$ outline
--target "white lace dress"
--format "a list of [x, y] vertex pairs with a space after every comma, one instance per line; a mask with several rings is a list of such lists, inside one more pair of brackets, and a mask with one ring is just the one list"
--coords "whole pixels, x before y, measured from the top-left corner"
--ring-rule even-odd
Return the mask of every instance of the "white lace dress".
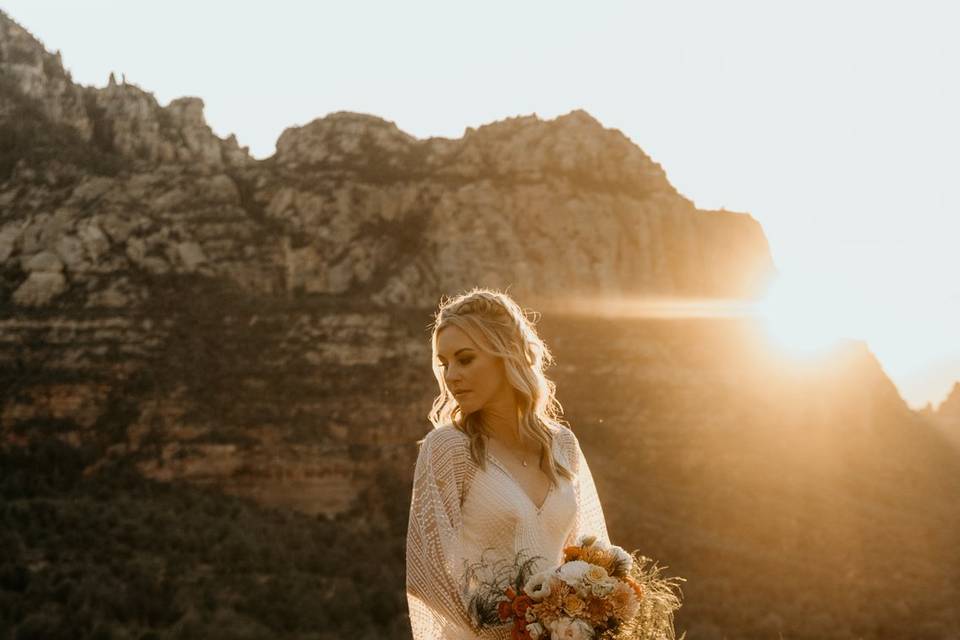
[[477, 632], [468, 616], [466, 603], [470, 587], [463, 579], [465, 567], [483, 558], [486, 563], [500, 559], [511, 562], [518, 551], [544, 558], [537, 561], [536, 571], [559, 564], [564, 547], [572, 544], [580, 534], [590, 533], [609, 543], [604, 516], [590, 470], [574, 433], [563, 426], [554, 426], [554, 459], [574, 473], [574, 481], [559, 477], [560, 487], [551, 486], [542, 504], [537, 507], [501, 462], [488, 451], [486, 469], [479, 468], [470, 458], [468, 437], [450, 424], [428, 432], [421, 446], [415, 470], [406, 544], [406, 589], [413, 640], [509, 639], [510, 624]]

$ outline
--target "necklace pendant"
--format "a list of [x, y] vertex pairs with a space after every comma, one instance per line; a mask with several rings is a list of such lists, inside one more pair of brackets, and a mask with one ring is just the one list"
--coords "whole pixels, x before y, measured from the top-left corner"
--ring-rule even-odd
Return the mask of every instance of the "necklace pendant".
[[525, 467], [529, 466], [527, 465], [527, 461], [526, 460], [522, 460], [522, 463], [524, 467]]

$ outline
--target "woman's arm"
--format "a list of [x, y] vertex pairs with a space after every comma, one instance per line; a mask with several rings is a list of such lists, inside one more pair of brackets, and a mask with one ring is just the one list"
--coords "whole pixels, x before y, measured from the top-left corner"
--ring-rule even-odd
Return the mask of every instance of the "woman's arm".
[[476, 631], [468, 615], [460, 577], [462, 521], [460, 507], [462, 500], [468, 455], [462, 433], [445, 427], [430, 432], [421, 445], [415, 469], [406, 543], [406, 589], [413, 640], [435, 640], [460, 637], [467, 631]]
[[610, 542], [603, 511], [590, 468], [579, 445], [579, 441], [571, 430], [567, 429], [566, 436], [569, 440], [567, 448], [568, 456], [575, 476], [573, 481], [577, 502], [577, 506], [575, 524], [567, 538], [564, 546], [575, 545], [580, 536], [588, 534], [596, 536], [598, 540], [606, 544]]

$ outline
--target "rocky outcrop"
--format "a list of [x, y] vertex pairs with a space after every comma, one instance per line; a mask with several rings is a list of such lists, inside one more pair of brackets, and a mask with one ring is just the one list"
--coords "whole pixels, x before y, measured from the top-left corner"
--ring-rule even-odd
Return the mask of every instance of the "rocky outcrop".
[[[112, 73], [105, 88], [77, 86], [63, 65], [60, 53], [51, 54], [27, 31], [0, 11], [0, 120], [34, 121], [41, 116], [48, 125], [75, 134], [78, 141], [97, 150], [119, 155], [134, 169], [157, 163], [178, 162], [215, 167], [238, 166], [252, 162], [247, 149], [240, 148], [234, 135], [223, 141], [213, 133], [203, 117], [203, 102], [198, 98], [180, 98], [161, 108], [153, 95], [126, 81], [117, 83]], [[46, 132], [59, 147], [70, 145], [63, 137]]]
[[543, 297], [574, 294], [591, 294], [744, 297], [761, 292], [773, 270], [768, 246], [760, 226], [748, 214], [700, 211], [673, 189], [660, 168], [619, 132], [607, 130], [581, 111], [548, 122], [522, 117], [480, 128], [458, 140], [432, 139], [418, 141], [377, 117], [337, 113], [300, 129], [286, 131], [278, 144], [275, 180], [254, 179], [264, 187], [253, 192], [252, 201], [291, 238], [282, 242], [288, 290], [327, 294], [362, 291], [377, 305], [430, 306], [440, 295], [476, 284], [507, 287], [519, 295]]
[[282, 134], [275, 159], [280, 173], [287, 175], [254, 195], [268, 216], [307, 237], [301, 250], [286, 250], [288, 286], [309, 292], [338, 293], [364, 287], [377, 305], [430, 306], [440, 294], [474, 285], [508, 286], [519, 295], [542, 296], [596, 294], [743, 297], [761, 292], [773, 268], [762, 228], [748, 215], [722, 211], [699, 211], [670, 185], [661, 167], [619, 132], [605, 129], [585, 112], [577, 111], [547, 123], [534, 117], [514, 118], [468, 131], [463, 138], [417, 140], [377, 117], [340, 112]]
[[60, 52], [51, 54], [28, 32], [0, 11], [0, 67], [4, 70], [0, 74], [0, 117], [9, 116], [15, 108], [17, 102], [23, 100], [33, 101], [51, 121], [65, 124], [78, 132], [81, 138], [89, 141], [93, 134], [93, 125], [86, 110], [84, 89], [74, 84], [70, 75], [63, 67]]
[[122, 156], [149, 163], [190, 163], [218, 168], [241, 165], [252, 162], [247, 150], [240, 148], [234, 136], [224, 140], [219, 139], [207, 124], [203, 115], [204, 102], [199, 98], [187, 97], [176, 99], [165, 107], [160, 107], [153, 96], [134, 85], [111, 82], [106, 88], [92, 91], [91, 110], [98, 124], [102, 143]]
[[344, 112], [335, 113], [304, 126], [285, 130], [278, 141], [276, 159], [279, 164], [291, 169], [320, 168], [326, 170], [338, 168], [388, 179], [432, 176], [452, 180], [500, 180], [511, 184], [552, 182], [560, 178], [568, 178], [594, 190], [616, 190], [642, 196], [656, 193], [677, 196], [661, 167], [620, 132], [608, 130], [586, 112], [577, 110], [552, 121], [543, 121], [535, 116], [516, 117], [483, 126], [478, 129], [468, 128], [461, 139], [434, 138], [419, 140], [399, 130], [395, 124], [374, 116]]

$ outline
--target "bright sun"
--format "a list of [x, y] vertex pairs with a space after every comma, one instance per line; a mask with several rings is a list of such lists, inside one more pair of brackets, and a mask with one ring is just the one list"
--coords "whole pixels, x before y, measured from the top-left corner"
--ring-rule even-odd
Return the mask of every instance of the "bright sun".
[[868, 274], [809, 270], [798, 276], [780, 273], [760, 302], [746, 304], [737, 300], [674, 298], [564, 298], [560, 300], [539, 300], [535, 306], [550, 312], [641, 318], [681, 318], [752, 317], [760, 320], [770, 339], [771, 347], [779, 347], [791, 357], [817, 361], [845, 340], [863, 341], [912, 407], [919, 408], [932, 399], [939, 402], [960, 378], [960, 295], [948, 298], [931, 283], [903, 282], [890, 272]]
[[782, 275], [771, 286], [766, 296], [758, 305], [758, 314], [762, 319], [771, 338], [792, 354], [799, 356], [810, 356], [822, 353], [837, 345], [842, 339], [850, 337], [856, 321], [853, 305], [850, 300], [837, 291], [824, 286], [789, 278]]
[[957, 379], [960, 368], [960, 340], [956, 331], [960, 323], [960, 296], [949, 297], [931, 283], [898, 281], [895, 273], [876, 273], [858, 280], [839, 274], [808, 273], [805, 277], [787, 276], [781, 273], [754, 311], [762, 321], [772, 341], [794, 357], [809, 358], [825, 354], [844, 339], [863, 340], [908, 402], [917, 409], [932, 399], [943, 399]]

